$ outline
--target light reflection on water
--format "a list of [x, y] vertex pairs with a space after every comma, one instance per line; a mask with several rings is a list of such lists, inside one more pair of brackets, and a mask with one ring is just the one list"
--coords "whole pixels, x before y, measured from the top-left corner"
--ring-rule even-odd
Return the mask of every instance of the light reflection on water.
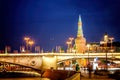
[[51, 80], [47, 78], [41, 78], [37, 77], [31, 78], [32, 77], [28, 78], [0, 78], [0, 80]]
[[[15, 71], [17, 72], [13, 71], [15, 72], [8, 72], [2, 73], [1, 71], [0, 76], [0, 80], [51, 80], [48, 78], [43, 78], [39, 77], [42, 75], [36, 72], [32, 72], [20, 71]], [[21, 76], [21, 77], [20, 78], [20, 76]], [[22, 78], [22, 76], [23, 76], [23, 77]]]

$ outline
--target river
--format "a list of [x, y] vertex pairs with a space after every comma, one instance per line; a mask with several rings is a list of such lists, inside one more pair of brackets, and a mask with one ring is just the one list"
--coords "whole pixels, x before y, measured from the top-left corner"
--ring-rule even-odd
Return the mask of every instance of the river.
[[0, 80], [51, 80], [47, 78], [45, 78], [36, 77], [30, 78], [32, 77], [28, 78], [30, 77], [26, 78], [0, 78]]
[[16, 72], [0, 72], [0, 80], [51, 80], [47, 78], [41, 78], [40, 74], [35, 72], [26, 72], [22, 71], [18, 71]]

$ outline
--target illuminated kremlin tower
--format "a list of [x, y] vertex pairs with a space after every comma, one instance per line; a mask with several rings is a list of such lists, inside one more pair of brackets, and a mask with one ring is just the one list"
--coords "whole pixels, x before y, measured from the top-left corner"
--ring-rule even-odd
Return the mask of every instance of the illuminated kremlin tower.
[[79, 53], [84, 53], [86, 49], [86, 39], [85, 39], [83, 34], [82, 25], [81, 16], [79, 15], [78, 28], [77, 34], [77, 38], [75, 40], [76, 52]]

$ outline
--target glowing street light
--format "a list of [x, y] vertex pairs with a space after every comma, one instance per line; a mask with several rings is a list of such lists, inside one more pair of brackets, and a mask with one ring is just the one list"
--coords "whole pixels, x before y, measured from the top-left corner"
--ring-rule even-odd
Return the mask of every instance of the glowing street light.
[[24, 37], [24, 39], [26, 43], [26, 52], [28, 52], [28, 46], [30, 38], [28, 37]]
[[104, 42], [106, 55], [106, 71], [108, 69], [107, 60], [107, 55], [108, 51], [107, 47], [108, 39], [108, 35], [106, 33], [104, 36]]
[[108, 35], [106, 33], [104, 36], [104, 47], [107, 48], [108, 39]]
[[72, 43], [74, 39], [73, 37], [69, 37], [67, 42], [65, 43], [68, 45], [67, 52], [72, 52]]
[[32, 46], [35, 42], [33, 40], [29, 40], [28, 44], [30, 45], [30, 49], [32, 52]]
[[107, 42], [108, 42], [108, 35], [106, 33], [104, 36], [104, 41]]
[[71, 42], [75, 39], [73, 37], [69, 37], [69, 39]]
[[31, 38], [28, 37], [24, 37], [24, 40], [27, 41]]

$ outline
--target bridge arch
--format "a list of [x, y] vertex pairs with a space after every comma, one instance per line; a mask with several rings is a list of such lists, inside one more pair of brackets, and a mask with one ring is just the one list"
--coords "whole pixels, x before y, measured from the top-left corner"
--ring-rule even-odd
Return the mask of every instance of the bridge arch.
[[87, 64], [87, 60], [84, 58], [68, 58], [70, 59], [65, 59], [57, 62], [57, 69], [71, 70], [76, 70], [76, 66], [83, 67], [85, 67]]
[[0, 71], [3, 72], [16, 71], [33, 71], [39, 73], [41, 73], [41, 70], [40, 69], [36, 69], [32, 67], [28, 66], [15, 63], [8, 62], [2, 61], [0, 61]]

